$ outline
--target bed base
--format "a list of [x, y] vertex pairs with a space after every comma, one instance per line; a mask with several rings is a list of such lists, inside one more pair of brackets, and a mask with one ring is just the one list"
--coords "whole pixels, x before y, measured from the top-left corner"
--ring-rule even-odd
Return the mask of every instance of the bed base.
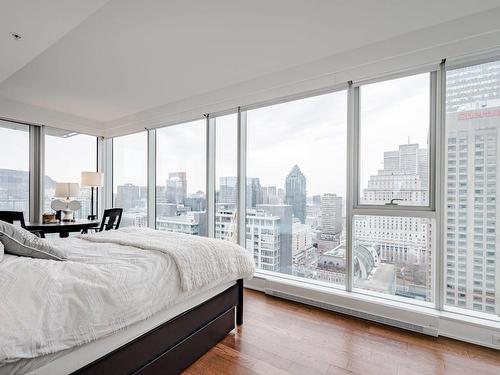
[[205, 302], [183, 313], [121, 347], [74, 372], [73, 374], [84, 375], [96, 374], [117, 375], [132, 374], [137, 375], [166, 374], [177, 374], [194, 362], [226, 336], [235, 326], [243, 324], [243, 280], [238, 280], [236, 284]]

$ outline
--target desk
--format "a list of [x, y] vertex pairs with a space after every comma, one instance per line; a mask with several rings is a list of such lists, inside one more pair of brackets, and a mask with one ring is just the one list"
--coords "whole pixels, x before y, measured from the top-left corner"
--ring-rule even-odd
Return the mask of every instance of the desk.
[[99, 227], [101, 221], [97, 220], [92, 220], [83, 219], [79, 220], [72, 222], [49, 223], [45, 224], [40, 222], [26, 222], [26, 229], [29, 231], [40, 231], [45, 234], [50, 233], [59, 233], [60, 238], [65, 238], [69, 236], [69, 232], [79, 232], [83, 231], [85, 233], [88, 229], [93, 228]]

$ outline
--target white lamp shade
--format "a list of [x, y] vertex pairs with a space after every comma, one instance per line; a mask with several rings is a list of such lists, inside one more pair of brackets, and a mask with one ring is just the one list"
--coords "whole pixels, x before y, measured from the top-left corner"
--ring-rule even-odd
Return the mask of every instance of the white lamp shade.
[[77, 183], [56, 183], [55, 196], [56, 197], [62, 198], [73, 197], [77, 197], [80, 195], [80, 191], [79, 184]]
[[81, 172], [81, 183], [82, 187], [102, 187], [103, 174], [99, 172]]

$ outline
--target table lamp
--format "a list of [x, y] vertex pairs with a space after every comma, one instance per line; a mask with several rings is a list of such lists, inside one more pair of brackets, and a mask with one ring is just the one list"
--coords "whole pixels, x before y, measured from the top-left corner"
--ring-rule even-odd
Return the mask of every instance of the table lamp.
[[[60, 209], [63, 213], [62, 221], [73, 221], [73, 211], [79, 210], [80, 206], [78, 201], [71, 200], [71, 198], [80, 196], [80, 189], [78, 183], [66, 183], [56, 183], [55, 196], [57, 198], [62, 198], [65, 200], [59, 200], [52, 203], [55, 208], [58, 204], [61, 205]], [[65, 204], [67, 206], [63, 209], [61, 204]]]
[[81, 172], [81, 183], [82, 187], [91, 187], [91, 214], [87, 216], [89, 220], [96, 220], [97, 216], [94, 213], [94, 187], [96, 190], [100, 187], [102, 187], [103, 174], [99, 172]]

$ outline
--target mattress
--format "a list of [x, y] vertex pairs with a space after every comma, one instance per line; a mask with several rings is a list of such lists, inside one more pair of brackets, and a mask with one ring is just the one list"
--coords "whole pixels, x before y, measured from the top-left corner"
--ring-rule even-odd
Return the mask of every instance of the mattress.
[[231, 282], [222, 284], [205, 291], [192, 295], [187, 299], [181, 301], [155, 314], [149, 318], [129, 326], [117, 332], [94, 341], [87, 344], [68, 349], [55, 353], [29, 359], [23, 359], [0, 367], [0, 375], [24, 374], [37, 375], [59, 375], [68, 374], [86, 365], [120, 347], [169, 320], [223, 292], [236, 283], [233, 281]]

